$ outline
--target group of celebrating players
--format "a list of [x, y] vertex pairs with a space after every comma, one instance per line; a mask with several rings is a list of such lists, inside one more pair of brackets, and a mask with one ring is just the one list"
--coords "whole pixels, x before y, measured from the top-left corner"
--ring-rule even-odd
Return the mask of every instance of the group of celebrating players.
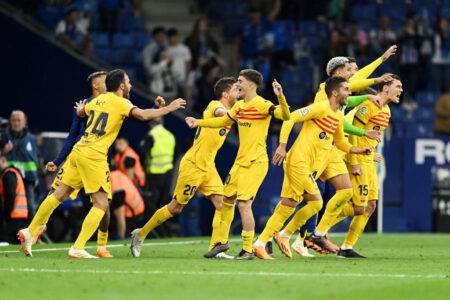
[[[376, 78], [368, 78], [378, 66], [396, 52], [396, 46], [392, 46], [379, 58], [359, 71], [354, 59], [349, 57], [334, 57], [327, 64], [326, 71], [329, 78], [320, 85], [313, 104], [290, 112], [281, 84], [274, 80], [272, 86], [279, 106], [256, 94], [264, 79], [258, 71], [250, 69], [240, 71], [238, 78], [224, 77], [216, 82], [214, 89], [217, 99], [210, 102], [203, 113], [203, 119], [186, 118], [187, 126], [197, 129], [193, 144], [183, 157], [179, 166], [177, 183], [170, 202], [157, 210], [143, 227], [131, 232], [131, 254], [138, 258], [146, 236], [156, 227], [181, 212], [198, 190], [212, 202], [215, 208], [210, 245], [204, 256], [208, 258], [251, 259], [274, 259], [267, 249], [266, 244], [273, 239], [285, 256], [292, 258], [292, 250], [303, 256], [312, 256], [305, 246], [305, 242], [319, 253], [336, 253], [341, 258], [364, 258], [353, 249], [375, 208], [378, 197], [378, 182], [375, 162], [383, 159], [374, 152], [384, 130], [388, 127], [390, 116], [389, 103], [398, 103], [402, 90], [400, 78], [392, 73]], [[93, 206], [85, 218], [78, 237], [68, 253], [69, 258], [113, 257], [106, 248], [109, 220], [109, 201], [112, 197], [107, 154], [126, 117], [133, 117], [141, 121], [151, 120], [185, 107], [185, 99], [176, 99], [166, 106], [163, 98], [157, 97], [155, 109], [139, 109], [128, 100], [131, 87], [130, 81], [123, 69], [109, 72], [96, 72], [89, 77], [94, 96], [75, 104], [76, 118], [85, 120], [79, 129], [79, 140], [73, 147], [64, 164], [60, 167], [49, 195], [44, 199], [29, 226], [17, 232], [21, 247], [26, 256], [32, 256], [32, 246], [45, 230], [49, 217], [64, 199], [75, 196], [82, 187], [91, 198]], [[266, 146], [267, 134], [272, 117], [283, 121], [277, 150], [272, 160], [273, 164], [284, 166], [284, 178], [279, 202], [264, 229], [254, 243], [255, 223], [252, 210], [252, 204], [267, 173], [269, 161]], [[218, 174], [214, 161], [217, 154], [234, 122], [238, 128], [240, 144], [235, 161], [224, 183]], [[242, 220], [242, 250], [235, 256], [228, 255], [230, 226], [233, 221], [236, 203]], [[338, 247], [327, 236], [329, 229], [348, 217], [353, 218], [342, 246]], [[323, 206], [321, 192], [317, 183], [319, 179], [334, 186], [336, 192], [328, 202], [320, 222], [316, 226], [316, 216]], [[98, 229], [97, 257], [85, 251], [85, 244]], [[303, 123], [301, 130], [291, 148], [285, 152], [290, 133], [296, 123]], [[315, 228], [307, 238], [305, 230], [301, 230], [308, 221]], [[300, 234], [291, 246], [289, 240], [298, 229]], [[46, 167], [54, 172], [59, 166], [49, 163]], [[378, 91], [371, 89], [371, 85], [378, 85]], [[288, 224], [284, 225], [293, 214]]]

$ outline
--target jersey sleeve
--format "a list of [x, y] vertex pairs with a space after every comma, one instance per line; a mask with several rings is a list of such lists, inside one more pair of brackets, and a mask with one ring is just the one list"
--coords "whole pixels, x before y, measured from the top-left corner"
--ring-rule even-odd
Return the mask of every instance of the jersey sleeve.
[[356, 79], [349, 82], [349, 87], [352, 92], [355, 92], [360, 91], [369, 87], [375, 84], [375, 80], [373, 79]]
[[122, 115], [124, 117], [128, 117], [130, 114], [131, 110], [135, 107], [131, 102], [132, 101], [126, 100], [121, 100], [123, 101], [119, 101], [118, 110], [119, 108], [120, 115]]
[[218, 101], [214, 101], [209, 104], [207, 110], [208, 110], [207, 115], [210, 117], [216, 117], [215, 112], [216, 114], [216, 110], [220, 108], [225, 109], [222, 104]]
[[369, 102], [371, 101], [365, 101], [359, 108], [356, 113], [354, 119], [364, 125], [368, 122], [373, 114], [374, 108], [373, 110], [373, 105]]
[[359, 79], [366, 79], [381, 65], [383, 61], [381, 57], [375, 60], [371, 63], [363, 68], [359, 70], [351, 77], [349, 81], [351, 82], [352, 80]]
[[260, 114], [265, 115], [273, 114], [272, 113], [275, 108], [275, 106], [271, 101], [265, 100], [261, 100], [256, 103], [256, 108]]
[[90, 110], [91, 111], [93, 103], [93, 101], [91, 101], [87, 104], [86, 104], [84, 108], [86, 115], [89, 115]]

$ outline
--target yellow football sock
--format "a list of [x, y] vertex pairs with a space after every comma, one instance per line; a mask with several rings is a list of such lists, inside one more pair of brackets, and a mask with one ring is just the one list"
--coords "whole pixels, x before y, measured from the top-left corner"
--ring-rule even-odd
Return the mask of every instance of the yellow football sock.
[[100, 230], [98, 230], [97, 239], [97, 246], [100, 247], [106, 247], [108, 239], [108, 231], [104, 232]]
[[267, 222], [267, 223], [263, 231], [258, 238], [261, 242], [266, 243], [281, 229], [286, 221], [295, 210], [295, 207], [286, 206], [280, 203], [276, 207], [274, 212]]
[[345, 189], [337, 190], [334, 196], [331, 198], [326, 207], [325, 213], [323, 215], [316, 229], [318, 233], [319, 232], [325, 234], [328, 232], [337, 216], [341, 213], [343, 207], [351, 198], [353, 194], [353, 189]]
[[32, 237], [35, 233], [37, 228], [41, 225], [43, 225], [47, 223], [50, 217], [54, 210], [58, 207], [60, 203], [53, 193], [46, 197], [39, 207], [39, 208], [31, 222], [28, 228]]
[[155, 228], [169, 219], [174, 216], [170, 213], [170, 212], [167, 205], [165, 205], [165, 206], [157, 210], [147, 223], [143, 226], [139, 232], [139, 236], [144, 239], [149, 233], [151, 231]]
[[245, 231], [243, 230], [241, 234], [241, 235], [243, 242], [243, 247], [242, 249], [248, 252], [252, 253], [253, 251], [253, 250], [252, 246], [255, 232], [254, 231]]
[[291, 235], [298, 229], [305, 224], [307, 220], [320, 211], [321, 207], [322, 209], [323, 201], [321, 200], [317, 200], [313, 201], [308, 201], [306, 205], [297, 211], [297, 212], [292, 219], [288, 224], [283, 230], [287, 235]]
[[215, 244], [219, 241], [220, 231], [219, 233], [220, 227], [222, 211], [216, 210], [215, 211], [212, 223], [212, 232], [210, 241], [209, 250], [211, 250]]
[[222, 206], [221, 215], [221, 222], [219, 225], [220, 227], [218, 236], [219, 240], [222, 244], [226, 244], [228, 241], [230, 230], [231, 225], [234, 219], [235, 207], [234, 203], [223, 202]]
[[105, 213], [102, 209], [96, 207], [92, 207], [83, 222], [81, 230], [73, 246], [76, 249], [84, 249], [86, 243], [92, 236], [97, 229], [101, 220]]
[[343, 207], [343, 208], [341, 212], [333, 221], [330, 228], [334, 227], [337, 224], [344, 220], [348, 217], [353, 217], [354, 215], [354, 211], [353, 204], [349, 202]]
[[364, 231], [364, 230], [369, 219], [371, 214], [369, 212], [365, 212], [364, 214], [356, 216], [354, 216], [349, 228], [349, 230], [345, 239], [343, 245], [347, 247], [353, 247], [356, 243]]

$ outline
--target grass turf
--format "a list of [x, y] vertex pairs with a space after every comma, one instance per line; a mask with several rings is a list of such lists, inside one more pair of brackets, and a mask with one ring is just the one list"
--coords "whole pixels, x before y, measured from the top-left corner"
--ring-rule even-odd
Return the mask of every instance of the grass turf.
[[[287, 299], [357, 299], [449, 299], [450, 289], [450, 235], [387, 234], [383, 235], [365, 234], [360, 242], [357, 250], [370, 258], [365, 260], [352, 260], [338, 259], [334, 256], [319, 256], [307, 259], [296, 256], [290, 261], [275, 248], [276, 261], [239, 261], [207, 260], [201, 257], [207, 247], [207, 238], [192, 238], [164, 239], [147, 241], [148, 245], [144, 246], [140, 258], [132, 258], [126, 245], [111, 242], [114, 259], [82, 260], [71, 260], [66, 257], [67, 251], [48, 251], [43, 249], [68, 248], [68, 244], [39, 245], [34, 248], [45, 250], [40, 252], [34, 252], [34, 258], [25, 258], [22, 253], [14, 252], [18, 246], [0, 247], [0, 299], [119, 299], [127, 297], [131, 299]], [[240, 243], [237, 239], [228, 253], [236, 254], [240, 247]], [[343, 240], [340, 236], [334, 238], [335, 242]], [[92, 254], [96, 249], [88, 249]]]

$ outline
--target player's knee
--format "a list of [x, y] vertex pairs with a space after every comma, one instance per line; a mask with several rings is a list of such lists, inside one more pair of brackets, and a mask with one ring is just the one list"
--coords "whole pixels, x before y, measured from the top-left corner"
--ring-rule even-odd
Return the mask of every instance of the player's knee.
[[168, 209], [170, 213], [174, 216], [175, 215], [177, 215], [181, 213], [184, 207], [184, 205], [180, 204], [175, 200], [172, 200], [168, 205]]
[[375, 211], [377, 204], [376, 206], [376, 201], [369, 201], [366, 210], [370, 215]]
[[215, 208], [215, 209], [220, 211], [222, 209], [223, 197], [224, 196], [214, 194], [209, 197]]
[[364, 214], [365, 210], [365, 207], [363, 206], [356, 206], [355, 204], [354, 209], [354, 215], [356, 216]]

